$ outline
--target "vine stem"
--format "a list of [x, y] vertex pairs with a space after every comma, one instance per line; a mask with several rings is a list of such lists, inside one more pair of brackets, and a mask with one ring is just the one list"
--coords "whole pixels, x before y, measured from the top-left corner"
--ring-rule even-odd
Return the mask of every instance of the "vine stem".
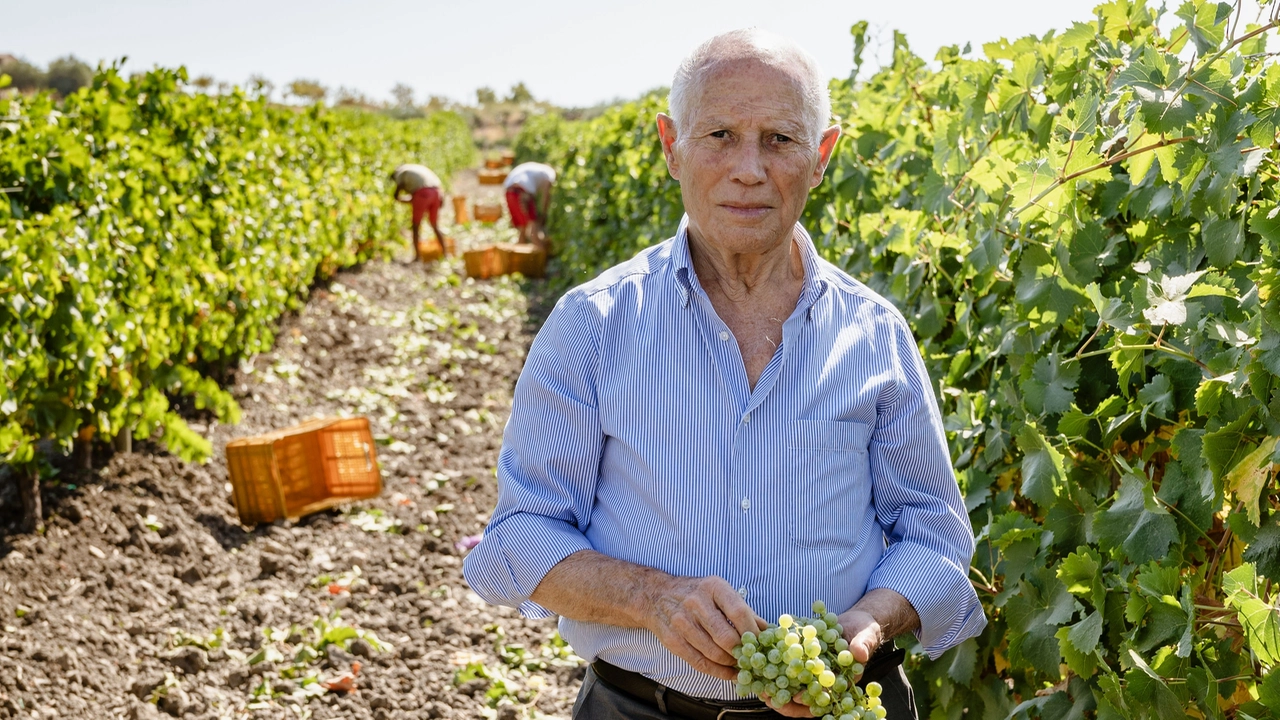
[[1115, 155], [1099, 163], [1067, 175], [1056, 178], [1041, 192], [1016, 210], [1009, 213], [1009, 217], [1015, 218], [1028, 209], [1038, 204], [1041, 200], [1066, 183], [1093, 172], [1113, 166], [1129, 158], [1165, 147], [1198, 139], [1198, 136], [1184, 136], [1175, 138], [1166, 138], [1143, 147]]
[[1205, 366], [1198, 359], [1186, 352], [1162, 343], [1152, 343], [1148, 344], [1119, 346], [1082, 353], [1067, 359], [1063, 362], [1072, 362], [1086, 358], [1109, 354], [1116, 351], [1131, 350], [1154, 350], [1166, 353], [1194, 363], [1204, 368]]

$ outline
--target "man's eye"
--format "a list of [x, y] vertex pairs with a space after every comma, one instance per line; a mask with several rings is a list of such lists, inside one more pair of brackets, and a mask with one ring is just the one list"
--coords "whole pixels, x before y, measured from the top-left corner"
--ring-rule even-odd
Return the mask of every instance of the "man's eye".
[[718, 130], [710, 133], [710, 136], [719, 139], [723, 139], [728, 137], [728, 131], [722, 130]]
[[788, 143], [793, 140], [788, 136], [780, 134], [775, 134], [774, 137], [775, 142], [782, 143]]

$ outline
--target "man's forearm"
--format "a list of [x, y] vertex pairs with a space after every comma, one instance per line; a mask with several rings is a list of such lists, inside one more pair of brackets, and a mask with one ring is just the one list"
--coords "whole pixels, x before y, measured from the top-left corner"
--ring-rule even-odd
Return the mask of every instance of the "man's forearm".
[[658, 570], [609, 557], [593, 550], [582, 550], [568, 556], [553, 567], [535, 589], [530, 600], [557, 614], [574, 620], [632, 628], [645, 628], [652, 603], [647, 601], [653, 594], [654, 589], [665, 586], [673, 577]]

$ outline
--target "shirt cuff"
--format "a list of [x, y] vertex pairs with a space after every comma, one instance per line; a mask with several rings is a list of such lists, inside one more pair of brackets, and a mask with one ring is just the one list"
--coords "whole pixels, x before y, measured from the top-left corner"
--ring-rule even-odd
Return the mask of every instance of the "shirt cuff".
[[586, 537], [570, 523], [545, 516], [522, 512], [507, 517], [497, 525], [486, 529], [483, 539], [465, 558], [463, 570], [465, 580], [478, 595], [491, 604], [517, 607], [525, 617], [540, 618], [554, 616], [551, 612], [528, 599], [547, 573], [563, 559], [576, 552], [593, 548]]
[[924, 546], [906, 540], [889, 545], [869, 579], [867, 591], [883, 587], [898, 592], [909, 601], [920, 617], [921, 626], [915, 635], [930, 658], [935, 660], [947, 650], [982, 631], [987, 622], [979, 600], [966, 572], [947, 557]]

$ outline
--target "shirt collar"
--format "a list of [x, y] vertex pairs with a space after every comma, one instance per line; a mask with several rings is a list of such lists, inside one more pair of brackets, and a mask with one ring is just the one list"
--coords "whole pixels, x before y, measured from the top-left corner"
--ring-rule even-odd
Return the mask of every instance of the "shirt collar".
[[[827, 280], [823, 277], [818, 255], [812, 238], [800, 223], [796, 223], [795, 228], [797, 245], [800, 249], [805, 275], [797, 310], [808, 312], [827, 287]], [[691, 260], [688, 237], [688, 217], [686, 213], [682, 218], [673, 242], [671, 260], [677, 290], [682, 306], [686, 307], [693, 292], [701, 290]]]

